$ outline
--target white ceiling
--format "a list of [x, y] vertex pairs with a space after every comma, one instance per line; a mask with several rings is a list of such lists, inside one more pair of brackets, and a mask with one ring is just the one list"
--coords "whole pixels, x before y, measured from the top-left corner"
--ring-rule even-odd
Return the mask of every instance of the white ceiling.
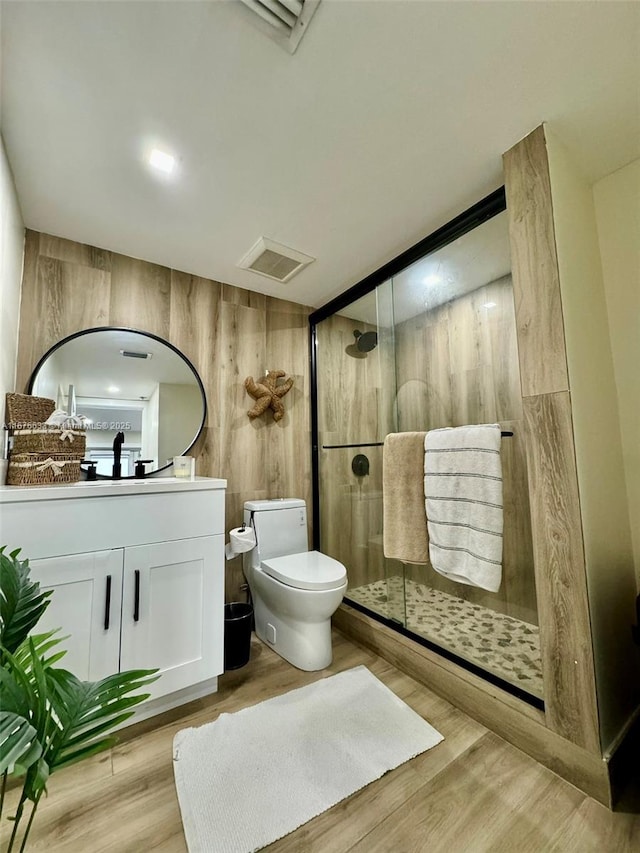
[[[2, 129], [26, 226], [316, 307], [362, 278], [502, 184], [501, 154], [542, 121], [548, 121], [573, 152], [593, 181], [640, 156], [640, 124], [638, 103], [640, 6], [637, 2], [432, 2], [323, 0], [297, 52], [291, 56], [261, 32], [242, 2], [225, 2], [39, 2], [2, 1]], [[288, 284], [280, 284], [234, 266], [261, 234], [318, 259]], [[160, 181], [144, 164], [144, 153], [153, 143], [179, 156], [176, 177]]]

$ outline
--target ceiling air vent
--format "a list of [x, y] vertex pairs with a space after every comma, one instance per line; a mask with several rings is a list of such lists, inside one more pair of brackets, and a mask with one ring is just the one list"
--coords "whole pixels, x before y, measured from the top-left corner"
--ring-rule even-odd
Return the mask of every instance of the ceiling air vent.
[[124, 357], [140, 359], [152, 359], [152, 353], [144, 352], [132, 351], [124, 350], [120, 350], [120, 354]]
[[268, 35], [291, 53], [295, 52], [307, 28], [309, 23], [321, 0], [240, 0], [243, 4], [255, 13], [264, 23], [260, 27]]
[[262, 236], [237, 265], [241, 268], [245, 269], [280, 282], [287, 282], [302, 269], [316, 259], [275, 242]]

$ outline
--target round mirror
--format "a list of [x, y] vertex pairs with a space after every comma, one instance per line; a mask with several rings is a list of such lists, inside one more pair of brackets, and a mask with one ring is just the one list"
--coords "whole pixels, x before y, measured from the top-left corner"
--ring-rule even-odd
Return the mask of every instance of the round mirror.
[[111, 477], [114, 458], [113, 442], [118, 432], [124, 433], [121, 455], [122, 478], [133, 476], [136, 460], [153, 460], [145, 466], [148, 473], [164, 469], [171, 464], [174, 456], [185, 455], [195, 443], [205, 423], [206, 403], [203, 383], [191, 362], [174, 346], [152, 334], [125, 328], [101, 327], [86, 330], [67, 337], [52, 347], [41, 359], [32, 373], [28, 388], [29, 393], [55, 400], [57, 408], [88, 418], [86, 458], [96, 461], [98, 477]]

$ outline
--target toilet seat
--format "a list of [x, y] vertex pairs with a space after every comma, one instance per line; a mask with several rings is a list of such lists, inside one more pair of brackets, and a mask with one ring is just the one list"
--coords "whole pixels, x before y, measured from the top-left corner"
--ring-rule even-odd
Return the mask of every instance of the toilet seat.
[[300, 589], [313, 590], [326, 590], [339, 588], [346, 582], [346, 568], [338, 561], [317, 551], [310, 551], [267, 559], [261, 562], [261, 567], [265, 573], [288, 586]]

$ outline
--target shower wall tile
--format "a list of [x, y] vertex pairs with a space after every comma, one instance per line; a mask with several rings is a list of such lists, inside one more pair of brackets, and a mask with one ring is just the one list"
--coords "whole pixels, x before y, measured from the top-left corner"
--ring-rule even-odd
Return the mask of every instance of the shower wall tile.
[[[322, 494], [320, 518], [322, 551], [343, 562], [347, 569], [349, 588], [385, 578], [386, 564], [382, 550], [382, 447], [333, 449], [320, 451], [320, 477], [322, 485]], [[370, 463], [370, 474], [358, 478], [352, 471], [351, 464], [353, 457], [360, 452], [366, 454]]]
[[[590, 751], [599, 752], [598, 721], [595, 691], [593, 651], [590, 640], [590, 619], [584, 573], [584, 548], [576, 470], [571, 403], [569, 391], [524, 398], [530, 492], [533, 514], [539, 533], [534, 539], [534, 553], [541, 604], [540, 611], [541, 641], [547, 721], [553, 730]], [[575, 700], [566, 702], [567, 694]]]
[[493, 379], [496, 421], [499, 422], [522, 419], [522, 396], [518, 354], [514, 300], [510, 277], [492, 283], [483, 288], [486, 303], [495, 303], [495, 307], [485, 310], [490, 311], [491, 322], [488, 324], [490, 361], [493, 369]]
[[537, 613], [526, 461], [523, 440], [522, 406], [511, 277], [506, 276], [475, 291], [401, 323], [396, 327], [398, 424], [400, 431], [421, 430], [469, 424], [499, 422], [503, 429], [514, 431], [514, 438], [505, 438], [502, 443], [505, 515], [504, 520], [503, 582], [498, 595], [449, 581], [434, 572], [430, 565], [407, 567], [407, 576], [441, 591], [530, 622], [537, 622]]
[[319, 351], [318, 358], [318, 371], [319, 427], [321, 443], [342, 444], [364, 442], [382, 441], [385, 435], [394, 430], [393, 407], [393, 391], [395, 384], [393, 373], [393, 359], [381, 344], [366, 355], [355, 350], [353, 332], [356, 328], [363, 332], [375, 330], [375, 326], [335, 315], [322, 322], [318, 328]]
[[514, 282], [514, 292], [517, 309], [517, 328], [523, 397], [566, 390], [569, 388], [564, 329], [548, 160], [544, 128], [540, 126], [503, 155], [509, 224], [509, 234]]
[[[207, 426], [193, 451], [198, 475], [227, 478], [226, 529], [240, 525], [245, 500], [290, 496], [303, 497], [311, 507], [311, 473], [309, 405], [308, 308], [292, 303], [49, 235], [27, 231], [20, 325], [17, 388], [23, 392], [35, 363], [50, 346], [72, 332], [100, 325], [123, 325], [162, 336], [188, 356], [204, 382], [208, 408]], [[286, 418], [275, 424], [270, 412], [251, 422], [246, 413], [253, 403], [242, 384], [247, 375], [259, 376], [279, 367], [295, 377], [295, 386], [285, 399]], [[240, 560], [233, 560], [226, 567], [227, 600], [238, 599], [243, 578]]]

